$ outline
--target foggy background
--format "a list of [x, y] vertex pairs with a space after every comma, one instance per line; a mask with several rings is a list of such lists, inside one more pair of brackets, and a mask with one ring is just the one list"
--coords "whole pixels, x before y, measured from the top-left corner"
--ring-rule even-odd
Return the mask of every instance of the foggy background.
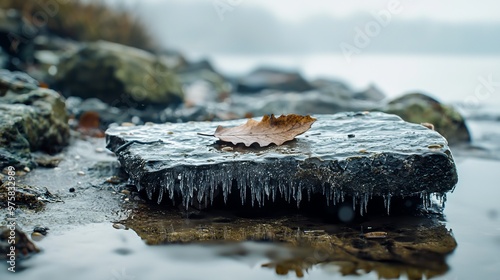
[[134, 1], [128, 0], [127, 5], [136, 10], [158, 35], [161, 43], [170, 48], [178, 48], [187, 52], [204, 53], [262, 54], [277, 53], [335, 53], [342, 52], [338, 44], [345, 42], [352, 44], [356, 26], [363, 30], [366, 24], [371, 21], [391, 4], [399, 6], [400, 13], [393, 14], [390, 21], [363, 51], [369, 53], [413, 53], [456, 54], [496, 54], [500, 52], [500, 3], [493, 1], [483, 1], [479, 3], [468, 1], [369, 1], [298, 1], [226, 0], [204, 1], [197, 0], [177, 1]]

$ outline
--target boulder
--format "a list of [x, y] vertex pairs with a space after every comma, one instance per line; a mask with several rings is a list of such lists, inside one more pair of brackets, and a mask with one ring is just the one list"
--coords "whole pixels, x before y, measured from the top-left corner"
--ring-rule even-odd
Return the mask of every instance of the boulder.
[[395, 99], [388, 103], [381, 111], [392, 114], [396, 114], [408, 122], [419, 123], [429, 123], [433, 124], [435, 129], [447, 139], [450, 144], [465, 143], [470, 142], [471, 137], [464, 119], [459, 112], [452, 107], [441, 103], [435, 99], [424, 94], [418, 93], [411, 93]]
[[176, 72], [183, 86], [185, 93], [185, 103], [190, 106], [206, 106], [210, 103], [216, 103], [222, 101], [227, 97], [228, 97], [232, 89], [230, 84], [221, 74], [217, 72], [208, 60], [203, 60], [193, 63], [187, 63], [182, 67], [178, 68]]
[[176, 76], [167, 66], [167, 62], [163, 60], [161, 56], [156, 56], [148, 52], [134, 48], [103, 41], [85, 44], [79, 51], [70, 54], [63, 58], [59, 66], [56, 85], [67, 96], [78, 96], [84, 98], [96, 97], [113, 106], [141, 108], [148, 105], [163, 106], [182, 102], [183, 96], [182, 88]]
[[219, 194], [227, 200], [230, 193], [239, 194], [242, 203], [261, 206], [279, 199], [294, 202], [299, 206], [312, 195], [322, 195], [326, 204], [336, 204], [349, 196], [363, 213], [371, 197], [383, 197], [388, 209], [391, 197], [403, 196], [423, 199], [424, 206], [429, 204], [429, 196], [434, 193], [443, 196], [454, 187], [457, 181], [456, 167], [446, 140], [438, 133], [421, 125], [408, 123], [396, 116], [382, 113], [342, 113], [334, 115], [321, 115], [308, 132], [281, 146], [271, 146], [267, 148], [234, 146], [224, 144], [211, 137], [201, 137], [197, 133], [212, 133], [218, 125], [235, 126], [246, 122], [242, 120], [209, 123], [205, 122], [194, 122], [187, 124], [168, 124], [109, 128], [106, 133], [107, 147], [116, 154], [123, 167], [139, 190], [145, 190], [150, 199], [154, 197], [159, 203], [165, 196], [186, 206], [194, 204], [207, 205]]
[[371, 84], [366, 90], [354, 93], [353, 98], [357, 99], [370, 101], [379, 102], [385, 99], [386, 98], [385, 94], [378, 89], [375, 85]]
[[[4, 95], [0, 97], [0, 169], [10, 165], [20, 168], [27, 166], [31, 168], [36, 165], [31, 156], [31, 151], [42, 151], [50, 153], [54, 153], [59, 151], [68, 143], [69, 137], [69, 133], [68, 118], [66, 112], [64, 99], [56, 92], [50, 89], [38, 88], [31, 83], [24, 81], [25, 84], [21, 81], [14, 79], [12, 73], [3, 71], [1, 74], [0, 83], [4, 88]], [[11, 81], [5, 84], [4, 81]]]
[[272, 68], [262, 67], [253, 71], [247, 75], [241, 78], [238, 82], [236, 91], [242, 93], [255, 93], [267, 89], [285, 91], [302, 92], [312, 90], [313, 88], [298, 72], [282, 70]]
[[339, 94], [328, 93], [314, 90], [306, 93], [288, 92], [266, 92], [249, 95], [241, 94], [234, 94], [230, 97], [232, 102], [231, 109], [235, 112], [239, 112], [250, 113], [255, 116], [273, 113], [278, 114], [287, 114], [292, 113], [305, 115], [308, 114], [331, 114], [349, 111], [358, 111], [371, 110], [380, 106], [380, 103], [370, 101], [353, 99]]
[[13, 9], [0, 9], [0, 49], [6, 54], [4, 64], [0, 66], [13, 70], [25, 70], [27, 66], [34, 62], [34, 53], [35, 49], [34, 40], [39, 30], [32, 25], [28, 20], [23, 17], [21, 12]]

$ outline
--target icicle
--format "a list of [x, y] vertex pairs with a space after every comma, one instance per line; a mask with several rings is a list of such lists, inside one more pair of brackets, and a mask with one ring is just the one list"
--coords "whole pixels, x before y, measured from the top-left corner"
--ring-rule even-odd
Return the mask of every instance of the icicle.
[[391, 199], [392, 195], [390, 194], [386, 194], [388, 195], [383, 195], [384, 201], [384, 207], [385, 207], [387, 211], [387, 215], [390, 215], [390, 207]]
[[302, 199], [302, 181], [297, 188], [297, 190], [295, 198], [297, 205], [298, 208]]
[[162, 200], [164, 191], [163, 182], [161, 182], [159, 187], [159, 191], [158, 195], [157, 204], [160, 204]]
[[430, 195], [428, 194], [426, 194], [428, 193], [424, 191], [420, 193], [420, 197], [421, 197], [424, 210], [428, 210], [428, 209], [431, 205], [430, 199]]
[[149, 186], [146, 187], [146, 193], [149, 200], [152, 200], [153, 193], [154, 191], [154, 187], [149, 185]]
[[360, 214], [362, 217], [364, 213], [367, 213], [367, 206], [369, 198], [369, 194], [367, 193], [365, 193], [361, 195], [360, 200]]

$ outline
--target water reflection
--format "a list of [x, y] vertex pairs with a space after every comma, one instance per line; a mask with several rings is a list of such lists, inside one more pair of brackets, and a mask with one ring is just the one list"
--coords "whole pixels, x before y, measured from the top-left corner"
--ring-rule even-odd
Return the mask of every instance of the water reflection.
[[[289, 254], [285, 256], [270, 251], [265, 254], [270, 260], [262, 264], [262, 268], [274, 270], [277, 275], [294, 275], [300, 278], [307, 274], [312, 269], [318, 268], [327, 271], [332, 271], [340, 275], [362, 275], [375, 272], [380, 278], [393, 278], [405, 275], [410, 279], [429, 278], [445, 274], [449, 268], [445, 259], [457, 246], [456, 240], [441, 221], [442, 217], [438, 215], [417, 217], [413, 216], [390, 217], [382, 216], [365, 217], [361, 222], [349, 225], [328, 223], [318, 218], [312, 218], [297, 214], [268, 217], [239, 217], [231, 213], [216, 211], [191, 214], [188, 220], [183, 210], [170, 210], [145, 204], [138, 207], [130, 217], [121, 222], [135, 231], [148, 245], [200, 243], [205, 244], [231, 243], [249, 241], [263, 242], [283, 245], [289, 250]], [[224, 256], [246, 256], [252, 253], [247, 249], [235, 246], [233, 251], [224, 251]]]

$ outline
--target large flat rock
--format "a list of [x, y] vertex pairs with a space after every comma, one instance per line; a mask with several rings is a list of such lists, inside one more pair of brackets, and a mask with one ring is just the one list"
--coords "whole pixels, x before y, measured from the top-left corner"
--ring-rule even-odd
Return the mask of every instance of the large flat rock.
[[282, 198], [298, 204], [312, 194], [323, 194], [328, 203], [343, 201], [345, 196], [353, 197], [355, 204], [359, 204], [361, 209], [365, 208], [370, 197], [383, 196], [389, 205], [391, 196], [421, 196], [426, 203], [430, 194], [443, 195], [454, 188], [457, 178], [455, 164], [446, 140], [440, 134], [421, 125], [405, 122], [396, 115], [377, 113], [343, 113], [332, 115], [318, 115], [317, 120], [309, 131], [284, 145], [263, 148], [238, 146], [231, 150], [215, 138], [199, 136], [198, 132], [213, 133], [218, 125], [233, 126], [243, 124], [245, 120], [218, 122], [195, 122], [175, 124], [158, 124], [130, 127], [112, 127], [106, 132], [107, 148], [116, 153], [123, 167], [139, 190], [145, 189], [150, 199], [157, 192], [159, 202], [166, 195], [172, 199], [180, 198], [185, 206], [195, 203], [209, 203], [215, 195], [222, 194], [226, 200], [231, 191], [240, 193], [242, 202], [261, 205], [267, 200]]

